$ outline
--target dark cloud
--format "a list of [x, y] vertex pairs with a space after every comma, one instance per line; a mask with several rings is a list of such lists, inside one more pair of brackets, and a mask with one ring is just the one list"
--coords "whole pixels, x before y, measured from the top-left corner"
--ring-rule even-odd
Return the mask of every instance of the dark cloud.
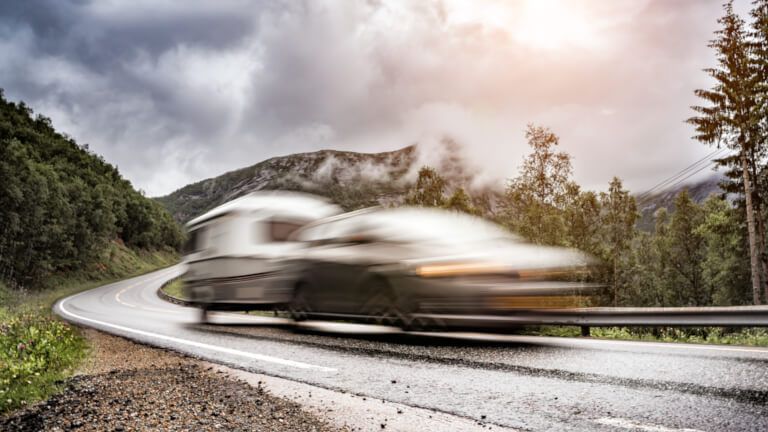
[[[452, 0], [387, 2], [261, 1], [180, 2], [144, 1], [133, 2], [36, 0], [0, 3], [0, 83], [9, 97], [23, 100], [54, 120], [54, 124], [118, 165], [128, 178], [151, 194], [162, 194], [195, 180], [279, 154], [329, 147], [364, 150], [387, 150], [418, 142], [428, 146], [447, 136], [455, 137], [492, 180], [512, 175], [526, 149], [522, 134], [526, 122], [546, 124], [562, 136], [562, 147], [574, 155], [577, 178], [589, 187], [601, 187], [614, 175], [622, 175], [633, 188], [643, 189], [709, 152], [689, 138], [693, 131], [683, 122], [690, 114], [694, 89], [710, 84], [700, 70], [714, 61], [707, 45], [722, 9], [718, 2], [682, 1], [572, 1], [548, 4], [546, 14], [562, 22], [549, 33], [562, 33], [555, 43], [531, 21], [536, 19], [525, 3], [489, 0], [470, 4]], [[741, 1], [737, 9], [744, 13], [750, 5]]]

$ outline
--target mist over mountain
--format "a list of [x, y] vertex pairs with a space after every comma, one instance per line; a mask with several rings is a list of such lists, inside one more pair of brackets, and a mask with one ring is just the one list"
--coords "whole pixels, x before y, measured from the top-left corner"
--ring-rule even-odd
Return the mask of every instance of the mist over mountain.
[[327, 197], [347, 210], [352, 210], [375, 205], [388, 205], [401, 203], [416, 179], [419, 168], [425, 165], [433, 166], [446, 180], [449, 191], [460, 186], [480, 192], [481, 186], [474, 185], [473, 169], [463, 156], [460, 148], [454, 141], [444, 140], [439, 148], [412, 145], [393, 151], [377, 153], [364, 153], [347, 151], [323, 150], [271, 158], [251, 166], [185, 186], [168, 195], [156, 199], [165, 206], [178, 221], [185, 222], [202, 213], [228, 201], [254, 191], [269, 190], [285, 190], [307, 192]]
[[[415, 181], [419, 168], [425, 165], [435, 168], [446, 181], [448, 192], [462, 186], [487, 205], [489, 210], [495, 209], [506, 184], [500, 180], [493, 183], [478, 183], [480, 170], [469, 162], [460, 146], [454, 141], [446, 139], [437, 147], [411, 145], [394, 151], [374, 153], [328, 150], [294, 154], [271, 158], [250, 166], [185, 186], [166, 196], [155, 198], [166, 207], [176, 220], [183, 223], [219, 205], [253, 191], [272, 190], [287, 190], [311, 193], [327, 197], [348, 211], [370, 206], [401, 204]], [[702, 202], [710, 195], [723, 193], [718, 184], [723, 177], [717, 173], [701, 181], [680, 185], [648, 195], [636, 194], [641, 215], [638, 225], [642, 230], [653, 230], [653, 214], [661, 207], [674, 211], [674, 198], [686, 188], [694, 201]]]

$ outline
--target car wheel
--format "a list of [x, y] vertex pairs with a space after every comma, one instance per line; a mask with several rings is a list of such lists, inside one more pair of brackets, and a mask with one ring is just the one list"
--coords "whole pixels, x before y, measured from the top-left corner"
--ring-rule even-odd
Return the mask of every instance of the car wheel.
[[306, 295], [309, 286], [304, 282], [300, 282], [294, 290], [293, 296], [288, 308], [289, 313], [292, 319], [296, 321], [303, 321], [307, 319], [310, 311], [309, 303], [308, 303]]
[[367, 316], [369, 321], [375, 324], [391, 326], [407, 327], [410, 323], [409, 315], [404, 312], [399, 305], [398, 298], [389, 285], [383, 278], [375, 278], [368, 282], [366, 287], [369, 297], [363, 307], [363, 313]]

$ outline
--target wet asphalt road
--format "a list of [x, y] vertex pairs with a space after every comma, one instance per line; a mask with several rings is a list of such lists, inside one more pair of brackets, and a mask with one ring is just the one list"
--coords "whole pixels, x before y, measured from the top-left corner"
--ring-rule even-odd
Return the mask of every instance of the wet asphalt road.
[[181, 271], [176, 267], [98, 288], [64, 299], [55, 306], [56, 312], [67, 320], [241, 369], [286, 378], [336, 390], [475, 419], [494, 428], [503, 427], [522, 430], [673, 431], [768, 431], [768, 348], [713, 346], [458, 333], [448, 334], [404, 333], [392, 328], [336, 323], [310, 322], [296, 328], [286, 320], [231, 314], [213, 314], [213, 324], [197, 324], [195, 310], [163, 302], [155, 293], [161, 284]]

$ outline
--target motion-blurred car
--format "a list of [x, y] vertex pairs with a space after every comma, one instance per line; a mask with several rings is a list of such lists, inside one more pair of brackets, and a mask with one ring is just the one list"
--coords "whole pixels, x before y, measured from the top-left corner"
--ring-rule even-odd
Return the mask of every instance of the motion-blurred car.
[[245, 310], [271, 308], [277, 305], [284, 305], [291, 300], [293, 291], [293, 279], [284, 272], [285, 258], [304, 245], [290, 239], [291, 234], [307, 224], [341, 212], [340, 208], [321, 198], [306, 194], [283, 192], [260, 192], [250, 194], [224, 204], [194, 219], [187, 223], [188, 240], [184, 250], [184, 259], [187, 269], [183, 277], [185, 295], [202, 310], [204, 320], [207, 310]]
[[296, 275], [295, 292], [288, 311], [297, 320], [318, 317], [358, 320], [415, 328], [449, 324], [447, 317], [466, 317], [491, 314], [502, 315], [524, 310], [583, 306], [583, 296], [595, 288], [572, 279], [592, 263], [589, 256], [574, 250], [529, 244], [496, 225], [483, 219], [461, 213], [435, 209], [401, 207], [393, 209], [370, 209], [330, 217], [308, 225], [295, 233], [293, 237], [309, 246], [299, 251], [292, 270]]

